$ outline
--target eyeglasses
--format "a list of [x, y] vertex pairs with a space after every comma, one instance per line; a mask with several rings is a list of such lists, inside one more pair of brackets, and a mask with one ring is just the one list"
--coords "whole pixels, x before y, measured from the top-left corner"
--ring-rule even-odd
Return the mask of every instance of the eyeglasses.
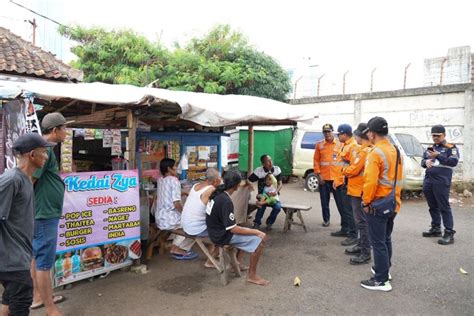
[[442, 134], [433, 134], [431, 135], [433, 138], [437, 138], [442, 136]]

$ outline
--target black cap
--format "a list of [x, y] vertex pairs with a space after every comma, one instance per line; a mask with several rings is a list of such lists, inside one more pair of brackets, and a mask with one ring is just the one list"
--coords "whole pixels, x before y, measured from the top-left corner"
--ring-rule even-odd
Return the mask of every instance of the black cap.
[[369, 120], [367, 124], [367, 127], [363, 132], [365, 135], [369, 130], [377, 133], [385, 135], [388, 134], [388, 124], [386, 120], [382, 117], [374, 117]]
[[332, 125], [328, 123], [327, 123], [323, 125], [322, 129], [323, 133], [325, 131], [332, 131], [330, 132], [334, 131], [334, 129]]
[[57, 144], [56, 143], [48, 142], [41, 136], [39, 134], [35, 133], [31, 133], [27, 134], [24, 134], [17, 138], [13, 145], [13, 149], [19, 153], [22, 154], [29, 152], [37, 148], [44, 147], [53, 147]]
[[446, 132], [445, 127], [442, 125], [439, 124], [434, 126], [431, 129], [431, 134], [445, 134]]
[[359, 137], [365, 134], [362, 132], [367, 128], [367, 124], [365, 123], [360, 123], [354, 131], [353, 133], [357, 136], [359, 136]]

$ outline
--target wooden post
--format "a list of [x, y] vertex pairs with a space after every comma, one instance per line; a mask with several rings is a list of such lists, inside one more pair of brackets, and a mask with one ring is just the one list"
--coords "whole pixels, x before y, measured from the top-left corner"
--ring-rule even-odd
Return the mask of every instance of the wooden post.
[[28, 20], [28, 21], [32, 26], [32, 44], [35, 45], [36, 45], [36, 31], [37, 25], [36, 20], [34, 17], [32, 20]]
[[253, 124], [249, 124], [248, 133], [248, 174], [247, 176], [251, 175], [253, 171], [254, 151], [254, 128]]
[[134, 115], [133, 110], [128, 110], [127, 121], [128, 135], [128, 139], [129, 161], [129, 169], [134, 169], [137, 167], [136, 164], [136, 139], [138, 120], [138, 116]]

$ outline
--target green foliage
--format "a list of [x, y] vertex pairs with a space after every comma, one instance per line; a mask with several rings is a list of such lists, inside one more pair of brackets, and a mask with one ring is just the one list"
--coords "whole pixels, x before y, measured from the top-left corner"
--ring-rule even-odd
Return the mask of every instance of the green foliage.
[[86, 82], [97, 81], [112, 83], [125, 83], [143, 86], [159, 78], [159, 86], [166, 89], [225, 94], [241, 94], [259, 96], [283, 101], [291, 88], [288, 75], [274, 59], [267, 55], [254, 49], [242, 34], [234, 31], [227, 25], [218, 25], [202, 38], [194, 38], [183, 48], [176, 44], [174, 51], [169, 51], [157, 44], [152, 43], [144, 37], [129, 30], [113, 31], [109, 32], [99, 28], [85, 29], [81, 27], [59, 28], [62, 34], [79, 43], [72, 51], [80, 58], [72, 65], [83, 70]]
[[84, 81], [89, 82], [98, 81], [107, 83], [130, 84], [142, 86], [156, 79], [161, 76], [168, 56], [167, 50], [156, 44], [151, 43], [143, 36], [137, 34], [130, 30], [122, 30], [109, 32], [99, 28], [86, 29], [78, 26], [74, 27], [60, 27], [59, 31], [63, 35], [79, 43], [80, 44], [72, 48], [72, 52], [78, 56], [78, 60], [73, 63], [73, 66], [84, 71]]

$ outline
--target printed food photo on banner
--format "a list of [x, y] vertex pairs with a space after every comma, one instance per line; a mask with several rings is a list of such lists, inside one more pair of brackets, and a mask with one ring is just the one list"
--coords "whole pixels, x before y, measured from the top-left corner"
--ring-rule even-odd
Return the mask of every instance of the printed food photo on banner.
[[104, 258], [107, 266], [110, 265], [119, 264], [124, 262], [128, 257], [128, 245], [124, 245], [120, 243], [113, 243], [104, 246], [105, 252]]
[[95, 246], [95, 247], [86, 248], [81, 251], [81, 271], [86, 271], [100, 268], [104, 266], [104, 262], [103, 249], [104, 248]]

